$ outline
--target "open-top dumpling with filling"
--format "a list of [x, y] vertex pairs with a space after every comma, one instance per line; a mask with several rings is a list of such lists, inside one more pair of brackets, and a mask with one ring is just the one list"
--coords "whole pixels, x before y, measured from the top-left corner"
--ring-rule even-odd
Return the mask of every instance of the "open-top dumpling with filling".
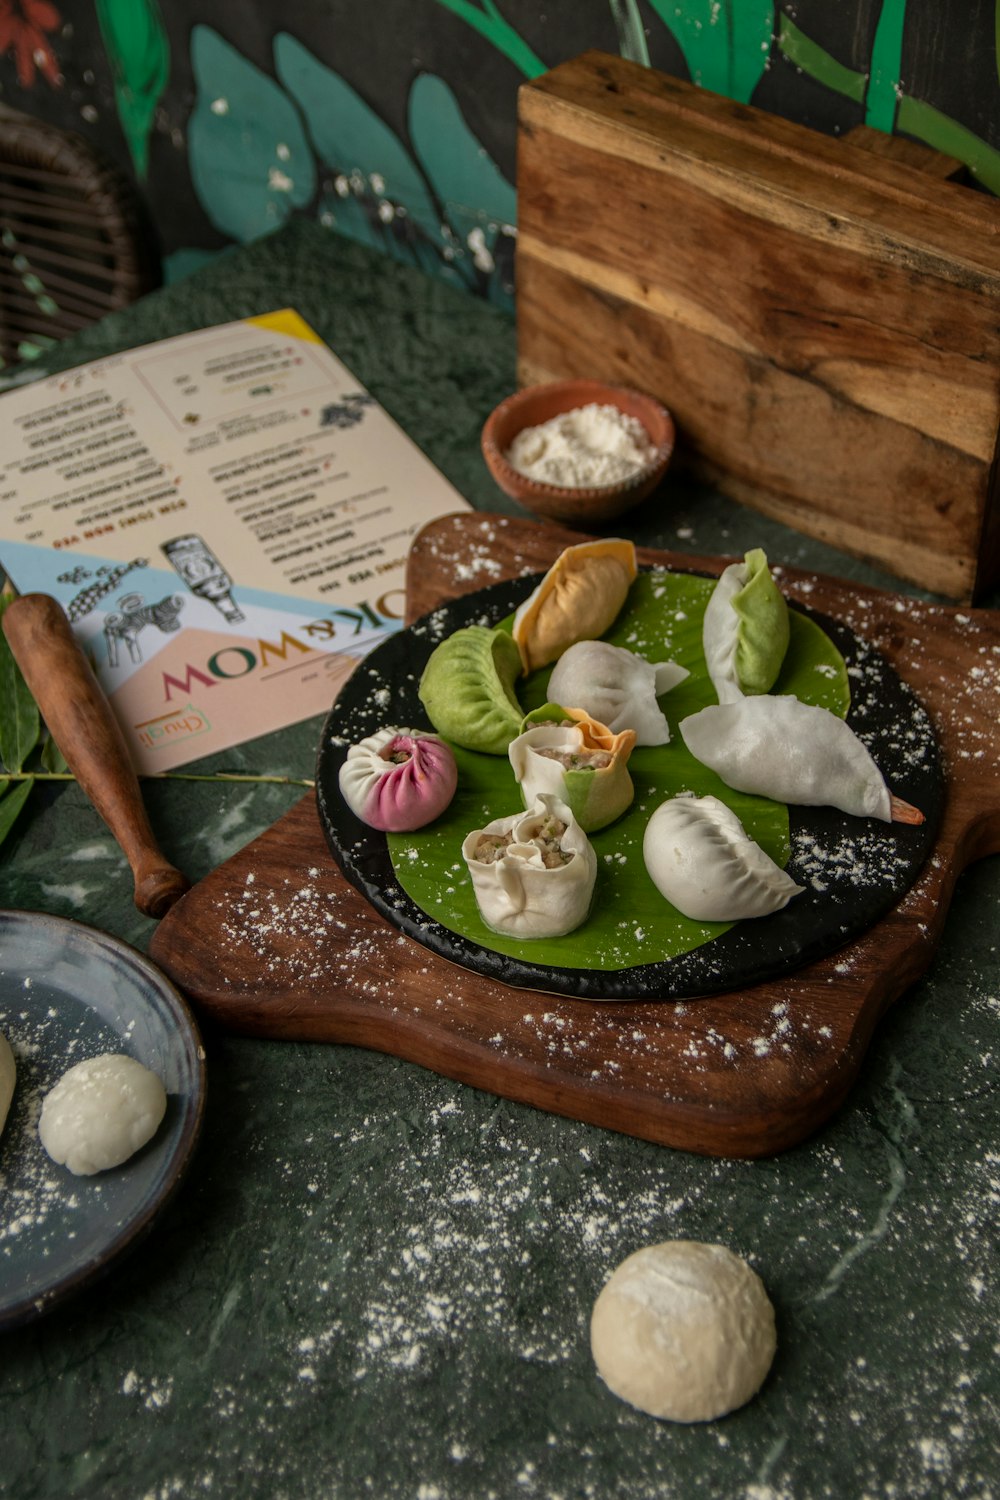
[[513, 636], [519, 648], [526, 673], [557, 660], [568, 647], [579, 641], [599, 637], [609, 628], [621, 610], [638, 571], [634, 544], [626, 539], [612, 538], [583, 542], [565, 549], [515, 614]]
[[635, 743], [635, 732], [629, 729], [616, 734], [580, 709], [565, 709], [551, 702], [527, 716], [522, 733], [509, 745], [508, 756], [527, 808], [541, 792], [552, 793], [568, 806], [585, 832], [591, 833], [611, 823], [624, 812], [634, 799], [634, 787], [626, 765]]
[[579, 642], [567, 650], [556, 664], [549, 681], [549, 695], [554, 701], [575, 705], [615, 732], [634, 730], [638, 746], [666, 745], [670, 738], [669, 725], [656, 700], [690, 675], [686, 669], [672, 662], [652, 663], [623, 647], [599, 640]]
[[514, 684], [521, 672], [521, 658], [517, 647], [507, 631], [475, 625], [456, 631], [437, 646], [429, 657], [418, 685], [418, 695], [435, 729], [446, 739], [469, 750], [504, 755], [511, 740], [520, 733], [523, 712], [517, 700]]
[[767, 797], [785, 804], [831, 806], [851, 815], [912, 823], [923, 822], [922, 813], [893, 797], [871, 754], [847, 723], [829, 710], [786, 695], [763, 695], [705, 708], [681, 721], [680, 733], [689, 751], [734, 790]]
[[768, 693], [777, 679], [788, 647], [790, 633], [787, 604], [771, 575], [764, 550], [754, 549], [746, 553], [743, 562], [728, 566], [720, 577], [706, 607], [703, 623], [702, 644], [708, 670], [720, 703], [731, 702], [743, 696]]
[[507, 936], [530, 939], [559, 937], [577, 928], [588, 916], [598, 868], [593, 848], [568, 807], [553, 796], [542, 793], [527, 811], [491, 821], [482, 829], [471, 831], [463, 841], [462, 853], [470, 873], [476, 900], [483, 920], [492, 930]]
[[781, 909], [803, 889], [748, 835], [736, 814], [716, 797], [680, 795], [666, 800], [653, 813], [644, 832], [643, 853], [647, 871], [663, 897], [691, 920], [728, 922], [760, 917]]

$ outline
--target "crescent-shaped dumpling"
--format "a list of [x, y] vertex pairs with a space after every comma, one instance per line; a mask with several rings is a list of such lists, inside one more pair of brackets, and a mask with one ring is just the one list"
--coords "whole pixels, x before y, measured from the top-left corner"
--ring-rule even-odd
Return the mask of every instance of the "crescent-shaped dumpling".
[[690, 675], [686, 669], [670, 662], [651, 663], [635, 653], [601, 640], [579, 642], [568, 649], [556, 664], [551, 675], [548, 692], [553, 701], [580, 708], [614, 732], [634, 730], [637, 745], [661, 745], [670, 741], [669, 725], [656, 699]]
[[523, 713], [515, 695], [514, 684], [521, 671], [521, 654], [507, 631], [471, 625], [452, 634], [436, 647], [427, 661], [418, 686], [418, 695], [435, 729], [446, 739], [469, 750], [504, 755], [511, 740], [520, 732]]
[[743, 562], [730, 565], [722, 573], [709, 600], [703, 619], [702, 644], [708, 670], [720, 703], [733, 701], [744, 695], [767, 693], [777, 680], [790, 638], [787, 603], [770, 574], [765, 553], [759, 548], [747, 552]]
[[791, 804], [835, 807], [848, 814], [892, 821], [891, 793], [869, 752], [845, 721], [824, 707], [806, 704], [792, 696], [761, 695], [706, 708], [680, 722], [680, 732], [689, 751], [733, 789]]
[[672, 798], [660, 805], [649, 819], [644, 835], [643, 854], [648, 873], [663, 897], [691, 920], [730, 922], [767, 915], [784, 907], [801, 889], [745, 831], [738, 817], [719, 799], [709, 796], [698, 798], [684, 795]]
[[532, 593], [516, 612], [513, 631], [527, 673], [554, 661], [574, 642], [599, 637], [614, 621], [625, 602], [630, 587], [638, 572], [633, 542], [617, 538], [579, 543], [563, 551]]

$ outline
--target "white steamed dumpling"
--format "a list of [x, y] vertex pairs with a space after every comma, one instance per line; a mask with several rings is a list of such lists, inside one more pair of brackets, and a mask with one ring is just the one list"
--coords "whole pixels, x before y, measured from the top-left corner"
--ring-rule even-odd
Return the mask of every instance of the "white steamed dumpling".
[[705, 708], [681, 721], [680, 733], [689, 751], [733, 789], [791, 804], [835, 807], [849, 814], [892, 821], [891, 793], [866, 747], [844, 721], [827, 709], [805, 703], [792, 696], [762, 695]]
[[782, 908], [803, 889], [746, 833], [738, 817], [719, 798], [681, 795], [664, 801], [651, 816], [644, 834], [643, 853], [647, 871], [660, 893], [685, 916], [696, 921], [735, 921], [767, 915]]
[[588, 640], [572, 645], [557, 661], [549, 682], [548, 697], [566, 707], [581, 709], [616, 733], [630, 728], [635, 732], [637, 745], [662, 745], [670, 741], [669, 727], [656, 699], [690, 675], [686, 669], [670, 662], [652, 663], [633, 652], [600, 640]]

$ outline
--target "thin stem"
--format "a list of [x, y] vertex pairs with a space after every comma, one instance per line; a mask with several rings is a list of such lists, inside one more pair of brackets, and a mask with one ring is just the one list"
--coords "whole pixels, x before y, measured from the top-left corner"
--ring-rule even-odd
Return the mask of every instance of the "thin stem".
[[609, 0], [612, 17], [616, 28], [621, 56], [626, 59], [648, 67], [650, 60], [647, 43], [637, 0]]
[[484, 9], [480, 8], [469, 0], [437, 0], [438, 4], [452, 12], [486, 39], [527, 77], [532, 78], [546, 71], [546, 66], [523, 40], [518, 33], [502, 16], [493, 0], [484, 0]]
[[[297, 786], [310, 789], [316, 785], [313, 779], [245, 773], [203, 773], [162, 772], [149, 775], [143, 780], [181, 780], [185, 781], [254, 783]], [[77, 779], [69, 772], [20, 771], [16, 772], [0, 772], [0, 783], [11, 783], [27, 781], [71, 782]]]
[[866, 102], [866, 123], [888, 134], [893, 133], [901, 89], [900, 80], [903, 37], [906, 18], [906, 0], [883, 0], [873, 42]]

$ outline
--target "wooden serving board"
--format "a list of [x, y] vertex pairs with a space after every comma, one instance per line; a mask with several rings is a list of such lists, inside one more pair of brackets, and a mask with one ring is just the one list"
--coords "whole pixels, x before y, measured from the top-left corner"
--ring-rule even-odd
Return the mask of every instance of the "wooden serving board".
[[[150, 945], [151, 956], [213, 1021], [233, 1031], [257, 1036], [350, 1043], [395, 1054], [471, 1085], [554, 1112], [701, 1154], [763, 1156], [790, 1147], [816, 1129], [845, 1099], [879, 1017], [928, 967], [957, 877], [966, 863], [1000, 849], [1000, 615], [926, 604], [788, 569], [779, 578], [787, 595], [844, 622], [881, 651], [918, 694], [936, 723], [949, 782], [945, 810], [932, 860], [904, 900], [859, 941], [790, 977], [737, 993], [683, 1002], [589, 1002], [509, 987], [453, 966], [388, 925], [343, 878], [326, 849], [312, 795], [187, 893], [163, 919]], [[450, 599], [503, 578], [545, 569], [578, 534], [528, 521], [464, 513], [431, 523], [413, 543], [408, 572], [408, 618], [412, 621]], [[640, 550], [641, 563], [717, 574], [731, 560]]]

